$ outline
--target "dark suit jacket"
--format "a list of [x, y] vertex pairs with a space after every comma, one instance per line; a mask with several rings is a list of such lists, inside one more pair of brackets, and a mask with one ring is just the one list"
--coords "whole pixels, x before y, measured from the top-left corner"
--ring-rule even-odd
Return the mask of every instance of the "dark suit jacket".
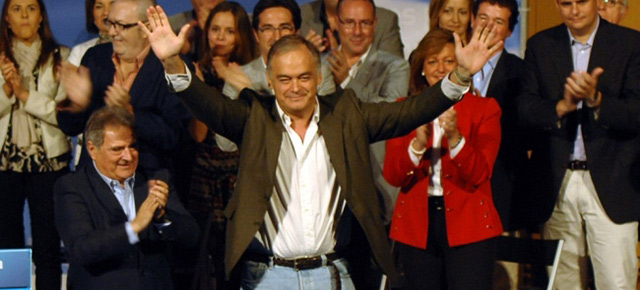
[[[146, 172], [152, 172], [161, 168], [166, 168], [170, 162], [169, 157], [178, 144], [187, 139], [188, 135], [186, 129], [191, 116], [168, 88], [164, 74], [164, 70], [160, 62], [151, 50], [145, 60], [130, 90], [131, 102], [134, 112], [137, 129], [136, 133], [140, 155], [140, 169]], [[89, 117], [96, 110], [105, 106], [104, 98], [107, 87], [113, 83], [115, 72], [115, 66], [112, 60], [113, 51], [112, 44], [103, 44], [90, 48], [82, 59], [82, 65], [89, 69], [93, 86], [93, 91], [89, 108], [84, 112], [75, 115], [65, 111], [60, 111], [57, 116], [59, 127], [66, 134], [72, 136], [82, 133]], [[91, 160], [84, 145], [79, 167], [89, 164]]]
[[[396, 275], [383, 223], [383, 218], [370, 167], [369, 143], [407, 134], [421, 124], [429, 122], [454, 103], [442, 94], [439, 84], [421, 95], [403, 102], [387, 103], [362, 103], [352, 90], [348, 89], [326, 96], [319, 96], [320, 110], [319, 132], [323, 135], [330, 158], [349, 209], [365, 233], [377, 264], [393, 279]], [[229, 100], [194, 77], [189, 88], [177, 94], [188, 108], [211, 129], [239, 145], [241, 154], [238, 177], [234, 193], [225, 210], [228, 219], [225, 263], [227, 275], [240, 259], [263, 223], [276, 180], [276, 169], [284, 128], [275, 106], [275, 98], [268, 96], [261, 96], [248, 89], [242, 91], [238, 100]]]
[[[93, 165], [89, 164], [76, 172], [67, 175], [58, 180], [54, 188], [56, 226], [65, 245], [66, 254], [70, 264], [68, 280], [68, 289], [172, 289], [169, 266], [165, 254], [166, 242], [171, 241], [187, 247], [193, 247], [197, 242], [199, 231], [194, 219], [184, 209], [172, 187], [166, 209], [166, 214], [172, 223], [160, 233], [153, 223], [145, 230], [139, 233], [140, 242], [134, 245], [130, 244], [124, 226], [127, 218], [121, 206], [109, 187], [100, 176]], [[139, 171], [135, 178], [134, 194], [137, 210], [148, 195], [148, 179]]]
[[491, 180], [494, 203], [500, 215], [505, 230], [517, 229], [525, 224], [526, 217], [519, 214], [521, 206], [529, 206], [522, 204], [522, 195], [529, 195], [525, 183], [529, 176], [530, 166], [528, 160], [527, 151], [530, 146], [528, 141], [531, 135], [518, 124], [517, 100], [521, 86], [520, 82], [524, 71], [524, 61], [518, 57], [504, 50], [497, 63], [488, 86], [486, 97], [495, 98], [502, 110], [501, 124], [502, 130], [502, 140]]
[[518, 109], [525, 124], [540, 130], [531, 158], [536, 173], [532, 177], [537, 185], [536, 202], [543, 207], [536, 210], [542, 222], [550, 217], [560, 189], [576, 136], [578, 117], [582, 118], [582, 130], [589, 169], [597, 193], [607, 215], [616, 223], [639, 220], [640, 213], [640, 32], [613, 25], [600, 18], [600, 25], [596, 33], [589, 63], [588, 73], [597, 67], [602, 67], [604, 72], [599, 79], [597, 88], [602, 94], [602, 103], [598, 111], [588, 108], [558, 118], [555, 107], [557, 103], [563, 96], [565, 80], [573, 70], [572, 58], [568, 30], [564, 24], [539, 33], [529, 40], [525, 59], [526, 69], [523, 85], [523, 92], [519, 99]]
[[[386, 51], [399, 57], [404, 59], [403, 44], [400, 35], [400, 28], [398, 22], [398, 16], [392, 11], [380, 7], [376, 7], [376, 16], [378, 21], [376, 27], [374, 40], [372, 46], [376, 49]], [[316, 0], [300, 6], [302, 21], [300, 29], [300, 34], [305, 37], [312, 28], [318, 35], [324, 35], [326, 29], [321, 18], [321, 14], [324, 14], [324, 5], [323, 0]]]

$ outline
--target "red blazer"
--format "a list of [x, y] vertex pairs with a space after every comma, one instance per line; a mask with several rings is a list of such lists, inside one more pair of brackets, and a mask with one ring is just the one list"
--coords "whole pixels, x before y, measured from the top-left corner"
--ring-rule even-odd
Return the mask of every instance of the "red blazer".
[[[454, 105], [458, 118], [458, 127], [466, 142], [463, 148], [453, 160], [445, 152], [441, 158], [442, 172], [442, 182], [446, 212], [446, 223], [449, 243], [452, 247], [484, 240], [501, 234], [503, 230], [501, 222], [493, 202], [490, 184], [490, 179], [500, 143], [501, 135], [500, 119], [501, 111], [497, 102], [491, 98], [481, 98], [469, 93], [464, 96], [462, 101]], [[429, 222], [428, 205], [429, 169], [431, 162], [429, 153], [432, 146], [432, 137], [427, 145], [427, 150], [417, 168], [411, 160], [407, 149], [415, 135], [415, 131], [406, 136], [388, 140], [383, 172], [384, 176], [391, 185], [402, 187], [396, 203], [391, 227], [390, 238], [421, 249], [426, 249]], [[446, 137], [443, 137], [442, 148], [448, 148]]]

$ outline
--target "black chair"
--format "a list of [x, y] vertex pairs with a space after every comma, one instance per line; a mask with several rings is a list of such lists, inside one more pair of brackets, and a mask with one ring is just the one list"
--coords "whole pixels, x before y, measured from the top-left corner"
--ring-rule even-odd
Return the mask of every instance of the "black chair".
[[546, 289], [551, 290], [554, 282], [563, 245], [563, 240], [547, 240], [524, 238], [520, 238], [505, 236], [499, 236], [497, 239], [497, 261], [513, 262], [521, 264], [528, 264], [534, 266], [551, 266], [551, 269], [548, 273], [548, 280]]

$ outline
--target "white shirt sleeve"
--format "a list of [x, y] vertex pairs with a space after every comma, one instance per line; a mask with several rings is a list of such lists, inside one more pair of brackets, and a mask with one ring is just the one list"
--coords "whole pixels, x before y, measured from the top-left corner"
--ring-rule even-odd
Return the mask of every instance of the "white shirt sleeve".
[[184, 64], [186, 72], [186, 74], [167, 74], [165, 71], [165, 77], [167, 80], [169, 86], [176, 92], [181, 92], [187, 89], [189, 86], [191, 82], [192, 78], [192, 76], [189, 69], [186, 64]]
[[452, 73], [448, 73], [442, 81], [441, 88], [445, 96], [451, 100], [455, 102], [462, 100], [462, 96], [468, 92], [470, 88], [469, 86], [463, 86], [455, 84], [449, 80], [449, 75]]

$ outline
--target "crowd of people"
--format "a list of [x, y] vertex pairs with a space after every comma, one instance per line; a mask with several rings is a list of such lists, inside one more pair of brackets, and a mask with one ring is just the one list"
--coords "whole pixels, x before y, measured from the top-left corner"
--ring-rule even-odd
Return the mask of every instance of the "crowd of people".
[[519, 19], [517, 0], [431, 0], [429, 7], [429, 31], [405, 60], [397, 15], [369, 0], [314, 0], [301, 6], [293, 0], [259, 0], [249, 14], [238, 1], [192, 0], [193, 10], [170, 16], [153, 0], [86, 0], [86, 28], [92, 38], [69, 49], [55, 42], [43, 0], [5, 0], [1, 9], [0, 34], [0, 249], [24, 248], [23, 207], [29, 204], [37, 289], [60, 289], [62, 260], [69, 262], [67, 289], [379, 289], [381, 280], [398, 289], [493, 289], [498, 236], [518, 230], [539, 231], [544, 239], [564, 239], [554, 289], [635, 289], [637, 280], [637, 247], [640, 203], [640, 32], [618, 26], [628, 11], [627, 0], [553, 0], [564, 23], [538, 33], [528, 41], [524, 60], [503, 49]]

